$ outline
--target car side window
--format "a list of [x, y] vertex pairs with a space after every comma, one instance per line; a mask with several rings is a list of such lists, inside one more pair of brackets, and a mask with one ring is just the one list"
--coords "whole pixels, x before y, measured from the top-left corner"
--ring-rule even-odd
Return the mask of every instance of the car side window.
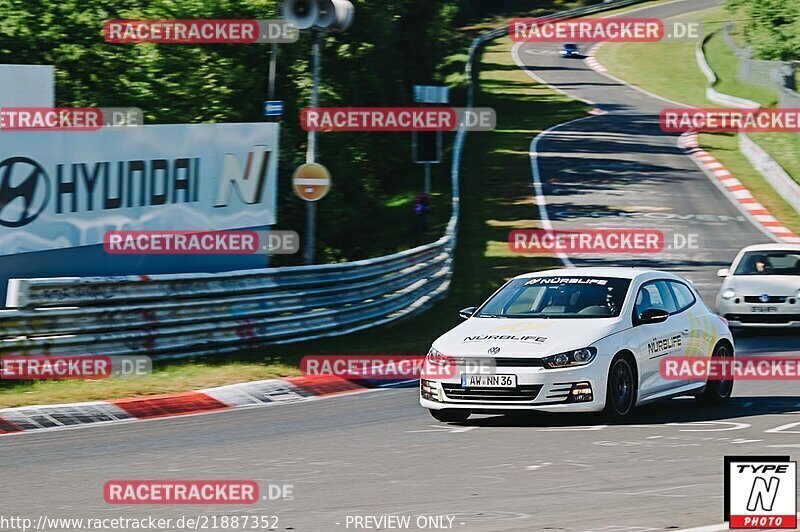
[[639, 316], [648, 309], [659, 309], [667, 311], [671, 314], [677, 312], [678, 308], [666, 281], [652, 281], [643, 285], [640, 289], [636, 299], [635, 308], [636, 315]]
[[682, 283], [673, 281], [670, 281], [669, 284], [675, 297], [678, 308], [678, 312], [682, 311], [693, 305], [695, 303], [696, 299], [691, 289]]

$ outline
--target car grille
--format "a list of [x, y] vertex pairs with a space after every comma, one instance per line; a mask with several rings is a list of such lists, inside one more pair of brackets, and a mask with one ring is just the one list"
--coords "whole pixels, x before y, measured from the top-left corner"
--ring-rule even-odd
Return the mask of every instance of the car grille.
[[483, 388], [465, 388], [455, 384], [449, 384], [443, 383], [442, 387], [448, 399], [464, 401], [493, 402], [532, 402], [536, 399], [543, 385], [520, 385], [513, 389]]
[[769, 324], [788, 323], [792, 321], [800, 321], [800, 314], [771, 314], [765, 313], [763, 314], [727, 314], [723, 317], [731, 321], [736, 321], [742, 323], [760, 323]]
[[496, 367], [545, 367], [541, 358], [522, 358], [500, 357], [490, 357], [454, 357], [453, 359], [456, 366], [465, 366], [470, 365], [470, 361], [474, 364], [479, 361], [485, 361], [489, 366], [493, 365]]
[[769, 296], [769, 300], [766, 302], [761, 301], [760, 298], [762, 296], [745, 296], [743, 300], [747, 303], [761, 304], [770, 303], [785, 303], [787, 299], [787, 296]]

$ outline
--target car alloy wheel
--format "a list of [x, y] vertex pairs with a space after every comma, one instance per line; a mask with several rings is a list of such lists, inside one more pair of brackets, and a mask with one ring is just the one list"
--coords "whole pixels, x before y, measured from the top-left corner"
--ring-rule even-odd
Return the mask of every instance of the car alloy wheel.
[[[702, 403], [711, 404], [718, 404], [726, 401], [731, 398], [734, 384], [733, 378], [726, 380], [712, 380], [708, 381], [704, 392], [695, 397]], [[712, 357], [716, 359], [729, 359], [733, 357], [732, 351], [729, 345], [722, 343], [716, 347]]]
[[609, 371], [606, 402], [606, 409], [607, 413], [616, 418], [622, 418], [630, 414], [635, 404], [637, 391], [633, 369], [629, 361], [625, 357], [621, 357], [614, 360]]

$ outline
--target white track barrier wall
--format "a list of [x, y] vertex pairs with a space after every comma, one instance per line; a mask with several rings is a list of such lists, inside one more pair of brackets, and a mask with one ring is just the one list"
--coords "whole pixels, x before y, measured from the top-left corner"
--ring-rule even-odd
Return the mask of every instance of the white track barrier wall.
[[[738, 137], [739, 149], [752, 165], [779, 194], [786, 201], [798, 212], [800, 212], [800, 185], [781, 167], [779, 163], [744, 132], [739, 132]], [[706, 98], [713, 102], [732, 107], [747, 108], [755, 109], [760, 107], [759, 103], [718, 92], [713, 87], [717, 80], [717, 76], [709, 65], [704, 52], [704, 45], [712, 35], [708, 35], [696, 46], [696, 56], [697, 64], [708, 80], [708, 85], [706, 89]], [[730, 37], [726, 35], [726, 40], [730, 41]]]
[[[60, 354], [145, 355], [162, 358], [223, 354], [266, 344], [289, 343], [343, 334], [370, 328], [421, 312], [447, 293], [452, 273], [459, 209], [459, 178], [462, 154], [467, 132], [462, 128], [456, 134], [451, 168], [452, 212], [444, 237], [433, 243], [384, 257], [346, 263], [241, 271], [218, 274], [193, 274], [111, 277], [24, 279], [9, 280], [7, 304], [12, 310], [0, 311], [1, 354]], [[485, 33], [472, 42], [465, 70], [468, 80], [467, 108], [474, 105], [473, 66], [480, 48], [488, 41], [507, 35], [507, 26]], [[643, 0], [619, 0], [555, 14], [547, 18], [568, 18], [634, 4]]]

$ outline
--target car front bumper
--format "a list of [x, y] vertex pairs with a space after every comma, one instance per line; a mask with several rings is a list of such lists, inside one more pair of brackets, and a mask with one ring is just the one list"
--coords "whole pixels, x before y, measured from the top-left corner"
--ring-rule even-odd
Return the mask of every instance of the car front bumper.
[[[492, 413], [522, 410], [537, 410], [549, 412], [599, 412], [605, 407], [607, 369], [597, 360], [588, 365], [576, 368], [551, 369], [524, 367], [504, 367], [496, 369], [496, 373], [504, 375], [512, 374], [517, 376], [517, 385], [514, 389], [484, 388], [469, 388], [462, 386], [460, 373], [452, 378], [428, 379], [420, 379], [420, 405], [432, 410], [451, 409], [464, 409], [476, 412]], [[591, 395], [573, 393], [573, 390], [580, 391], [591, 387]]]
[[738, 328], [793, 328], [800, 327], [800, 304], [780, 303], [747, 303], [743, 302], [737, 303], [733, 300], [727, 300], [720, 298], [717, 303], [718, 313], [729, 321], [729, 327]]

